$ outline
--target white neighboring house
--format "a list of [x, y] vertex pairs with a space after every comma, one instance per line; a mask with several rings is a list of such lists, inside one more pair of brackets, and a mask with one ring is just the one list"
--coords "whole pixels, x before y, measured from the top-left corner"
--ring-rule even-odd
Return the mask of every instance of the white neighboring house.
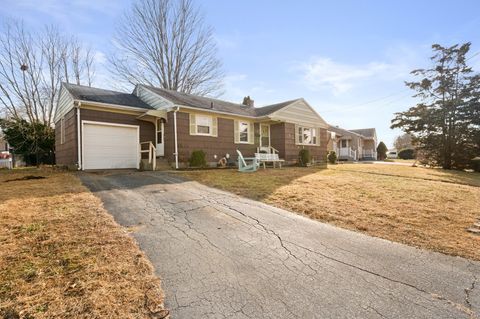
[[8, 144], [4, 139], [3, 135], [0, 132], [0, 168], [4, 168], [13, 169], [12, 154], [9, 153], [9, 148]]
[[330, 139], [327, 148], [330, 151], [335, 151], [339, 161], [377, 160], [377, 154], [376, 150], [377, 142], [377, 137], [375, 128], [371, 128], [348, 130], [335, 126], [330, 125], [328, 129], [330, 133]]

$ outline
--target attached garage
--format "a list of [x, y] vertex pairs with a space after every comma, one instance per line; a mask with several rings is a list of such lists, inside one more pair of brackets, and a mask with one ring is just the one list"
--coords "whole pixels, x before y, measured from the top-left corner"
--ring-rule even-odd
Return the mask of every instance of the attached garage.
[[139, 168], [140, 157], [139, 140], [139, 126], [89, 121], [82, 121], [82, 155], [83, 169], [112, 169]]

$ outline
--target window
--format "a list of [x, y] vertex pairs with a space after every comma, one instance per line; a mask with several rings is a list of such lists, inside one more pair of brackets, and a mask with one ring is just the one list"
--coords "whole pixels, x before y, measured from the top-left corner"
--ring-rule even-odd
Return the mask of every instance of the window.
[[249, 138], [249, 123], [247, 122], [239, 122], [239, 141], [244, 143], [248, 143], [249, 141], [248, 136]]
[[254, 142], [254, 126], [252, 122], [241, 120], [235, 120], [234, 123], [234, 142], [238, 144], [238, 143], [245, 144], [253, 144]]
[[198, 115], [196, 118], [196, 122], [197, 134], [208, 135], [212, 134], [211, 133], [212, 123], [212, 117], [208, 116]]
[[343, 139], [345, 140], [341, 140], [341, 146], [342, 148], [346, 148], [347, 146], [347, 140]]
[[196, 114], [190, 114], [190, 135], [217, 136], [217, 118], [212, 116]]
[[317, 145], [317, 130], [316, 128], [306, 127], [300, 127], [299, 125], [297, 134], [298, 138], [298, 144], [309, 145]]
[[65, 142], [65, 125], [64, 121], [65, 122], [64, 118], [61, 118], [60, 123], [60, 131], [61, 139], [60, 137], [61, 144], [64, 144]]

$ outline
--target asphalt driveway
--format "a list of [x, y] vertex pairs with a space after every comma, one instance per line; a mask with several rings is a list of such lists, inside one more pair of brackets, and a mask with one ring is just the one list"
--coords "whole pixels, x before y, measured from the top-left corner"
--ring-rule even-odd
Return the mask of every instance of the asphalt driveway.
[[479, 318], [480, 311], [480, 263], [417, 249], [330, 226], [286, 211], [179, 178], [173, 174], [158, 172], [117, 172], [113, 173], [81, 173], [81, 179], [104, 203], [107, 209], [121, 225], [128, 227], [156, 268], [166, 294], [166, 307], [172, 311], [172, 318]]

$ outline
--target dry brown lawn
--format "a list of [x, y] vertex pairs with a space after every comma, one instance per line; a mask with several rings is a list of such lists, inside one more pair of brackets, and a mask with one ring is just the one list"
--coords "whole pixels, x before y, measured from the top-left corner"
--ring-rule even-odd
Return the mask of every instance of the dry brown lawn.
[[[28, 169], [0, 172], [0, 317], [9, 318], [82, 318], [153, 318], [155, 312], [161, 311], [163, 306], [163, 295], [158, 278], [154, 276], [152, 266], [141, 252], [132, 238], [104, 210], [100, 201], [83, 186], [75, 174], [47, 169]], [[43, 179], [21, 180], [29, 175], [46, 177]]]
[[326, 222], [345, 228], [394, 241], [449, 254], [480, 260], [480, 237], [466, 232], [466, 228], [472, 225], [480, 216], [480, 174], [395, 165], [366, 164], [344, 164], [331, 166], [327, 169], [306, 168], [262, 169], [255, 173], [241, 173], [231, 170], [188, 171], [180, 173], [204, 184], [233, 192], [240, 195], [261, 201]]

